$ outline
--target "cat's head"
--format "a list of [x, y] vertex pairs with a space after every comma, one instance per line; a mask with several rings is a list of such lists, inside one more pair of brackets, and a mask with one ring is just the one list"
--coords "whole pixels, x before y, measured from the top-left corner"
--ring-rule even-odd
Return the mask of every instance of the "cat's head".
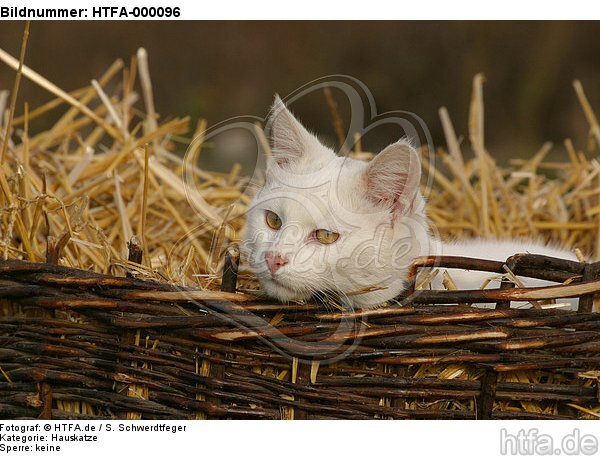
[[[335, 155], [333, 150], [325, 146], [297, 120], [277, 96], [269, 120], [272, 154], [267, 167], [265, 186], [255, 197], [248, 212], [247, 229], [242, 251], [258, 277], [262, 288], [267, 294], [283, 301], [305, 299], [317, 292], [334, 291], [343, 296], [347, 294], [352, 305], [375, 305], [394, 297], [403, 289], [408, 265], [422, 250], [415, 248], [415, 243], [423, 242], [427, 237], [422, 198], [419, 191], [421, 168], [417, 151], [406, 141], [399, 141], [387, 147], [369, 163]], [[379, 290], [365, 292], [368, 287]]]

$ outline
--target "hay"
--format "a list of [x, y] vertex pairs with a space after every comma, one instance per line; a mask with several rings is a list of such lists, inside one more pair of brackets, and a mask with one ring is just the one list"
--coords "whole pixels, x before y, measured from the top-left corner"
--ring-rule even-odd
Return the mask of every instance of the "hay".
[[425, 160], [424, 165], [425, 171], [432, 175], [435, 185], [428, 194], [429, 217], [443, 238], [492, 237], [512, 239], [522, 237], [537, 238], [563, 246], [568, 249], [583, 251], [588, 258], [600, 259], [600, 191], [599, 162], [593, 157], [600, 149], [600, 138], [596, 118], [579, 81], [574, 83], [577, 95], [590, 126], [590, 137], [593, 141], [583, 141], [590, 145], [587, 151], [576, 151], [570, 138], [564, 140], [565, 153], [563, 161], [546, 161], [545, 158], [553, 148], [552, 143], [546, 143], [530, 159], [512, 159], [509, 168], [500, 168], [485, 147], [483, 136], [483, 78], [479, 75], [474, 78], [469, 120], [469, 138], [474, 157], [466, 162], [446, 108], [441, 108], [439, 112], [449, 150], [438, 149], [435, 156], [441, 160], [446, 174], [442, 174]]
[[[229, 210], [227, 241], [236, 240], [243, 225], [244, 202], [240, 200], [242, 180], [227, 174], [202, 171], [201, 175], [207, 184], [188, 195], [196, 211], [190, 208], [181, 179], [183, 159], [174, 153], [177, 143], [191, 142], [189, 126], [189, 118], [176, 118], [159, 123], [153, 107], [152, 94], [146, 63], [137, 62], [135, 57], [128, 69], [118, 60], [97, 80], [93, 80], [90, 86], [67, 93], [24, 65], [22, 75], [59, 97], [14, 119], [13, 125], [2, 124], [2, 141], [7, 150], [2, 172], [7, 188], [2, 197], [2, 252], [4, 258], [23, 258], [32, 261], [47, 261], [49, 239], [59, 239], [57, 259], [60, 265], [119, 275], [125, 272], [151, 279], [186, 285], [209, 286], [217, 276], [222, 250], [213, 246], [213, 235]], [[39, 117], [52, 115], [66, 104], [68, 108], [51, 128], [30, 136], [30, 124]], [[145, 253], [142, 264], [131, 264], [127, 257], [127, 243], [135, 236], [139, 237]], [[134, 103], [138, 97], [135, 91], [136, 67], [140, 70], [141, 88], [147, 111], [141, 113]], [[14, 67], [18, 64], [15, 60], [0, 49], [0, 60]], [[6, 128], [12, 128], [8, 141], [4, 140]], [[137, 56], [145, 59], [145, 53], [140, 51]], [[224, 209], [220, 214], [212, 206]], [[228, 209], [237, 202], [235, 210]], [[205, 129], [205, 121], [198, 124]]]
[[[64, 239], [58, 258], [59, 264], [119, 275], [124, 272], [181, 285], [218, 287], [223, 251], [243, 234], [247, 198], [241, 194], [246, 181], [235, 166], [229, 174], [196, 169], [201, 184], [188, 195], [182, 183], [183, 159], [173, 151], [190, 142], [193, 135], [201, 135], [207, 124], [201, 120], [195, 131], [190, 131], [189, 118], [174, 118], [160, 123], [155, 111], [146, 53], [142, 48], [127, 67], [119, 60], [89, 86], [68, 93], [24, 65], [18, 73], [59, 97], [16, 118], [1, 125], [3, 147], [7, 148], [0, 183], [6, 181], [1, 218], [3, 257], [46, 262], [48, 238]], [[474, 156], [468, 160], [445, 107], [439, 112], [448, 148], [435, 150], [436, 166], [429, 162], [427, 149], [422, 150], [424, 172], [433, 176], [433, 189], [423, 189], [428, 198], [429, 216], [442, 238], [487, 237], [537, 237], [585, 252], [588, 257], [599, 258], [600, 208], [600, 163], [587, 157], [599, 150], [598, 122], [579, 82], [575, 82], [576, 93], [590, 126], [590, 150], [576, 152], [570, 139], [565, 139], [565, 161], [544, 161], [553, 146], [546, 144], [529, 159], [513, 159], [510, 168], [499, 167], [484, 145], [483, 76], [474, 77], [468, 136]], [[29, 137], [32, 122], [40, 117], [52, 115], [67, 104], [68, 108], [52, 127]], [[142, 266], [128, 263], [126, 246], [133, 236], [140, 238], [144, 253]], [[331, 114], [337, 136], [344, 128], [331, 91], [324, 92]], [[352, 157], [369, 159], [372, 154], [363, 150], [358, 135]], [[0, 60], [17, 70], [22, 63], [0, 50]], [[227, 212], [227, 233], [214, 237]], [[145, 111], [138, 110], [138, 91], [143, 96]], [[15, 142], [3, 140], [8, 127]]]
[[[155, 111], [146, 51], [140, 50], [127, 67], [119, 59], [89, 86], [66, 92], [22, 63], [0, 49], [0, 60], [17, 70], [17, 79], [24, 77], [52, 93], [57, 98], [31, 110], [26, 103], [21, 114], [16, 116], [14, 101], [6, 108], [7, 96], [0, 96], [1, 125], [2, 162], [0, 166], [0, 247], [3, 258], [52, 263], [98, 273], [139, 278], [165, 284], [219, 290], [225, 251], [232, 252], [244, 231], [244, 215], [248, 201], [242, 194], [246, 182], [235, 165], [229, 174], [193, 169], [201, 184], [189, 195], [182, 184], [183, 161], [177, 151], [206, 130], [205, 120], [192, 129], [188, 118], [161, 119]], [[599, 125], [580, 83], [575, 83], [576, 93], [590, 126], [589, 150], [577, 151], [570, 139], [565, 140], [565, 160], [545, 161], [552, 147], [547, 143], [529, 159], [512, 159], [510, 168], [497, 167], [484, 142], [483, 77], [478, 74], [474, 80], [468, 132], [473, 158], [468, 158], [445, 107], [439, 112], [448, 148], [435, 150], [436, 166], [428, 160], [428, 150], [422, 150], [424, 172], [431, 174], [435, 186], [427, 191], [430, 218], [443, 238], [482, 236], [512, 237], [532, 236], [555, 242], [600, 259], [600, 162], [589, 157], [600, 149]], [[299, 381], [339, 387], [340, 395], [347, 386], [365, 383], [377, 400], [365, 406], [351, 398], [348, 409], [335, 410], [337, 395], [326, 396], [331, 405], [323, 415], [348, 417], [391, 416], [385, 407], [394, 406], [398, 417], [472, 417], [476, 404], [471, 391], [490, 382], [485, 373], [456, 356], [456, 363], [437, 363], [432, 355], [429, 363], [399, 366], [383, 357], [378, 364], [322, 366], [314, 359], [306, 371], [296, 357], [289, 366], [282, 357], [273, 355], [275, 362], [256, 367], [253, 372], [236, 370], [236, 378], [217, 380], [234, 390], [245, 382], [261, 389], [264, 376], [276, 390], [285, 388], [304, 398], [313, 396], [309, 385], [293, 386]], [[495, 416], [539, 417], [543, 414], [569, 416], [556, 402], [536, 400], [554, 394], [576, 402], [579, 388], [585, 389], [585, 404], [591, 403], [598, 376], [587, 377], [575, 386], [569, 376], [535, 369], [500, 373]], [[188, 342], [181, 365], [193, 370], [198, 377], [209, 377], [222, 363], [236, 363], [236, 356], [251, 356], [254, 352], [231, 347], [224, 351], [216, 344], [205, 343], [190, 347]], [[166, 414], [166, 408], [148, 406], [152, 391], [124, 374], [114, 378], [120, 395], [111, 393], [110, 400], [122, 405], [128, 418]], [[83, 390], [64, 389], [55, 416], [98, 415], [98, 408], [89, 405], [102, 399], [92, 385], [86, 402]], [[161, 352], [169, 364], [177, 352], [178, 338], [141, 336], [146, 332], [136, 329], [124, 342], [131, 350], [151, 353], [166, 341], [169, 347]], [[282, 407], [280, 411], [252, 406], [232, 416], [292, 417], [307, 416], [294, 406], [294, 394], [264, 396]], [[194, 417], [219, 416], [224, 412], [215, 405], [210, 388], [195, 390]], [[135, 292], [136, 299], [166, 300], [177, 306], [178, 294], [161, 288]], [[343, 125], [332, 92], [324, 92], [337, 136], [342, 140]], [[127, 370], [140, 375], [152, 369], [151, 363], [131, 356]], [[600, 407], [572, 404], [573, 416], [596, 418]], [[5, 302], [1, 311], [17, 331], [19, 306]], [[33, 122], [59, 114], [58, 121], [47, 130], [31, 134]], [[253, 290], [257, 285], [241, 264], [238, 289]], [[277, 327], [295, 307], [277, 306], [270, 323]], [[434, 388], [456, 388], [450, 379], [466, 389], [464, 395], [450, 399], [430, 400], [435, 396], [451, 397], [454, 393]], [[69, 312], [63, 331], [88, 330], [78, 325], [80, 317]], [[351, 157], [371, 159], [357, 135]], [[502, 301], [510, 290], [482, 291], [480, 297]], [[393, 388], [405, 382], [416, 396], [399, 397]], [[446, 273], [443, 280], [460, 302], [462, 296]], [[220, 299], [223, 295], [197, 291], [198, 299]], [[253, 302], [250, 295], [227, 295], [232, 301]], [[546, 295], [524, 290], [523, 296], [542, 300]], [[168, 409], [173, 417], [189, 417], [176, 407]], [[326, 322], [340, 315], [329, 313], [314, 317]], [[530, 388], [510, 387], [512, 382], [536, 384]], [[182, 302], [176, 315], [192, 315]], [[141, 262], [130, 255], [135, 248], [142, 251]], [[0, 368], [0, 374], [11, 384], [10, 373]], [[257, 310], [271, 309], [268, 304], [253, 304]], [[436, 355], [442, 360], [454, 355], [452, 351]], [[423, 359], [417, 349], [407, 359]], [[376, 317], [395, 309], [375, 310]], [[315, 312], [310, 303], [301, 309]], [[369, 382], [370, 376], [378, 376], [378, 382]], [[230, 330], [222, 337], [236, 337]], [[573, 274], [562, 277], [568, 283]], [[265, 360], [272, 355], [260, 352]], [[84, 285], [74, 280], [74, 288]], [[12, 100], [16, 100], [17, 82]], [[587, 285], [569, 285], [579, 289]]]

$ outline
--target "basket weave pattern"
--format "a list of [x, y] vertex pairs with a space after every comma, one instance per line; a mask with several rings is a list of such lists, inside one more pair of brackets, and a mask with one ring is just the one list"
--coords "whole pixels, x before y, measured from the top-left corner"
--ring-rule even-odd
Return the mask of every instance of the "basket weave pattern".
[[[126, 277], [114, 277], [49, 264], [10, 260], [0, 261], [2, 312], [0, 320], [0, 416], [4, 418], [169, 418], [182, 419], [223, 418], [309, 419], [324, 418], [497, 418], [595, 418], [590, 411], [599, 406], [598, 373], [600, 369], [600, 314], [592, 312], [593, 296], [600, 287], [597, 264], [583, 264], [532, 255], [514, 255], [506, 263], [450, 257], [420, 259], [412, 272], [413, 279], [419, 266], [463, 267], [498, 272], [507, 264], [516, 274], [566, 282], [545, 293], [580, 296], [579, 312], [551, 309], [510, 309], [510, 302], [527, 300], [530, 289], [515, 289], [504, 283], [501, 289], [480, 291], [422, 291], [410, 294], [402, 304], [361, 312], [327, 311], [315, 303], [282, 304], [239, 293], [200, 291]], [[227, 258], [222, 287], [234, 291], [236, 269]], [[495, 302], [493, 310], [463, 305], [475, 302]], [[433, 375], [452, 369], [467, 375]]]

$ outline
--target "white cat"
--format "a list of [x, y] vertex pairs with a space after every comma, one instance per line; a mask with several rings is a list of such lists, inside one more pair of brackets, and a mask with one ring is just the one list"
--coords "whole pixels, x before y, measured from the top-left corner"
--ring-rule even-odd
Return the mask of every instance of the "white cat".
[[[378, 306], [397, 296], [406, 288], [408, 268], [416, 257], [426, 255], [453, 255], [502, 260], [516, 253], [528, 252], [576, 260], [571, 253], [536, 243], [476, 240], [463, 243], [441, 243], [431, 237], [426, 214], [425, 201], [420, 192], [421, 165], [416, 150], [406, 141], [400, 141], [388, 146], [371, 161], [366, 162], [338, 156], [304, 128], [277, 96], [270, 119], [273, 158], [268, 163], [265, 185], [254, 198], [248, 213], [247, 230], [242, 250], [259, 279], [262, 288], [268, 295], [283, 301], [306, 299], [315, 293], [332, 291], [345, 298], [348, 304], [356, 308], [369, 308]], [[452, 270], [452, 278], [460, 289], [480, 288], [486, 274]]]

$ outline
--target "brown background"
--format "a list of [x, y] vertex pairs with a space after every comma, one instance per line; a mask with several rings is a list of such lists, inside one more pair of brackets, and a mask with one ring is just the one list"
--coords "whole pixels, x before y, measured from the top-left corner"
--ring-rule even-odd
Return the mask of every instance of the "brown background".
[[[600, 112], [600, 29], [597, 23], [551, 22], [32, 22], [26, 63], [65, 90], [79, 88], [98, 76], [118, 57], [128, 60], [140, 45], [146, 47], [149, 53], [157, 110], [165, 116], [206, 117], [211, 124], [238, 114], [264, 115], [275, 92], [285, 95], [313, 78], [336, 73], [348, 74], [362, 80], [371, 90], [381, 111], [400, 109], [415, 112], [426, 121], [437, 145], [444, 144], [436, 110], [443, 105], [448, 107], [459, 134], [465, 134], [472, 76], [478, 72], [485, 72], [486, 127], [488, 147], [498, 157], [532, 154], [546, 140], [553, 140], [559, 147], [566, 136], [576, 137], [576, 146], [584, 147], [587, 127], [571, 86], [572, 79], [580, 78], [592, 103]], [[334, 136], [324, 100], [315, 98], [298, 106], [299, 115], [313, 128], [327, 135]], [[2, 22], [0, 26], [0, 47], [17, 56], [23, 28], [23, 22]], [[19, 101], [29, 100], [34, 106], [52, 97], [26, 80]], [[14, 73], [0, 63], [0, 89], [12, 88]], [[43, 121], [38, 121], [32, 128], [44, 128]]]

